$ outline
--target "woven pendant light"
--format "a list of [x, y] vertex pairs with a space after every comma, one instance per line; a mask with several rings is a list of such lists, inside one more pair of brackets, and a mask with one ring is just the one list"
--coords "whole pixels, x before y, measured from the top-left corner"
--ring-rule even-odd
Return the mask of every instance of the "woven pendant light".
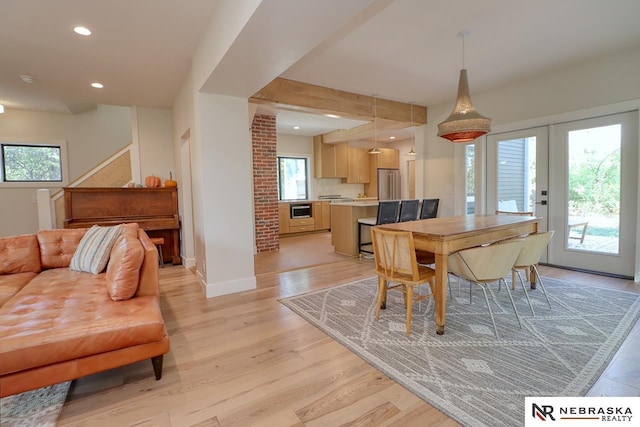
[[491, 130], [490, 126], [491, 120], [477, 112], [473, 106], [470, 98], [467, 71], [464, 67], [464, 37], [469, 33], [464, 31], [457, 34], [463, 39], [463, 67], [460, 72], [460, 75], [456, 103], [452, 112], [446, 120], [438, 124], [438, 136], [449, 140], [453, 142], [469, 142], [487, 133]]

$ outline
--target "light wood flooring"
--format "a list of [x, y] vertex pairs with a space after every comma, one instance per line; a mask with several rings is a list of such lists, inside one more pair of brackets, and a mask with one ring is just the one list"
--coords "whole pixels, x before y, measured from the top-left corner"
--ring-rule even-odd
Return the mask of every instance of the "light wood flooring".
[[[372, 260], [342, 259], [324, 265], [268, 274], [266, 264], [275, 269], [292, 267], [286, 260], [275, 261], [277, 255], [256, 255], [256, 266], [263, 262], [264, 271], [257, 276], [257, 290], [206, 300], [194, 275], [180, 266], [168, 266], [160, 270], [162, 308], [171, 342], [170, 354], [166, 355], [162, 380], [155, 382], [150, 361], [146, 361], [94, 375], [75, 381], [59, 420], [59, 426], [292, 426], [453, 426], [458, 424], [394, 382], [279, 303], [277, 299], [373, 276]], [[594, 395], [640, 396], [640, 326], [636, 325], [632, 333], [592, 391]], [[541, 274], [573, 281], [639, 292], [640, 287], [629, 281], [542, 267]], [[300, 256], [313, 258], [311, 252]], [[280, 255], [289, 253], [286, 248]]]
[[280, 236], [280, 250], [262, 253], [255, 257], [254, 268], [256, 276], [264, 274], [289, 271], [303, 268], [307, 268], [346, 260], [352, 258], [348, 256], [335, 253], [331, 241], [331, 232], [321, 232], [312, 234], [292, 236]]

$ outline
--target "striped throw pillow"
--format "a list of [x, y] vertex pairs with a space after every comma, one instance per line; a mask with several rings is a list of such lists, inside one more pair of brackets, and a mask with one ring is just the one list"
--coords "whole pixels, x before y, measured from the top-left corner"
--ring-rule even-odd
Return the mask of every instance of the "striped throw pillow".
[[122, 230], [122, 226], [104, 227], [94, 225], [85, 233], [71, 259], [69, 266], [70, 270], [85, 272], [96, 274], [101, 273], [105, 268], [108, 262], [111, 250], [116, 240], [119, 236]]

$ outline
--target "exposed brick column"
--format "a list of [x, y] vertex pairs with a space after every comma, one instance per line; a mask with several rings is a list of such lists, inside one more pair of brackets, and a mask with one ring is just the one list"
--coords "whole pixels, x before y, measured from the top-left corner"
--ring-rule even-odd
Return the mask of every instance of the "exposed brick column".
[[253, 177], [254, 191], [255, 231], [257, 253], [279, 249], [278, 191], [277, 186], [277, 152], [276, 117], [268, 115], [255, 115], [252, 125]]

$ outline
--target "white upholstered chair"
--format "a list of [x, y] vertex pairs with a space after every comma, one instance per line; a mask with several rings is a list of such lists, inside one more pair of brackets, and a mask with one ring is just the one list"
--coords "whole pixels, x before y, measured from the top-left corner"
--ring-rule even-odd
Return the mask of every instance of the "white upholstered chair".
[[493, 282], [505, 282], [505, 286], [520, 328], [523, 328], [509, 288], [503, 277], [510, 273], [524, 243], [522, 239], [512, 239], [504, 242], [499, 242], [495, 244], [467, 249], [454, 253], [448, 257], [448, 269], [451, 274], [480, 286], [483, 291], [484, 296], [494, 329], [496, 338], [499, 338], [498, 332], [487, 294], [487, 285]]
[[[541, 287], [550, 309], [552, 308], [549, 298], [540, 275], [538, 271], [537, 266], [555, 231], [544, 232], [531, 234], [523, 238], [524, 244], [517, 258], [514, 263], [513, 270], [513, 276], [517, 274], [522, 286], [530, 306], [532, 314], [535, 316], [534, 310], [526, 290], [525, 283], [521, 275], [519, 270], [525, 270], [528, 281], [530, 268], [534, 270], [537, 280]], [[515, 281], [515, 277], [512, 277], [512, 281]]]

